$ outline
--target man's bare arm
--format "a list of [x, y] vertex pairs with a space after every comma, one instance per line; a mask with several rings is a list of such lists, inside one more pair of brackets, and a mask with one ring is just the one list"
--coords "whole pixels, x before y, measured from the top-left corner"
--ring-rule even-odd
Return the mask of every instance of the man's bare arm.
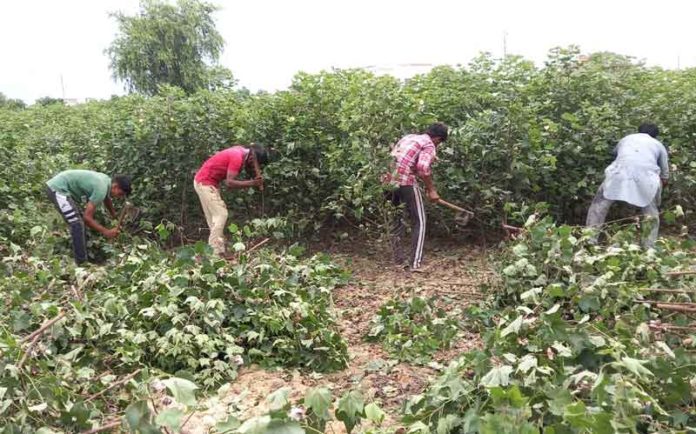
[[436, 190], [431, 175], [421, 176], [426, 188], [426, 194], [429, 200], [435, 202], [440, 199], [439, 195]]
[[117, 214], [114, 208], [113, 203], [111, 199], [107, 197], [104, 201], [104, 204], [113, 219], [117, 219]]
[[232, 172], [228, 172], [225, 182], [228, 188], [234, 189], [238, 189], [249, 188], [263, 185], [263, 178], [258, 178], [251, 180], [238, 180], [234, 178], [238, 175]]
[[119, 232], [118, 228], [108, 229], [97, 222], [94, 216], [96, 209], [96, 205], [92, 202], [88, 202], [85, 209], [84, 216], [84, 220], [86, 225], [91, 228], [99, 232], [103, 235], [108, 238], [112, 238], [116, 236]]

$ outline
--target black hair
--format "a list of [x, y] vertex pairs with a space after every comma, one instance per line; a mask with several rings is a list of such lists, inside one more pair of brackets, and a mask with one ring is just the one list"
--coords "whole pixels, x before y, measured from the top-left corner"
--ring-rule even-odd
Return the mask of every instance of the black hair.
[[437, 122], [429, 126], [426, 132], [429, 136], [434, 137], [439, 137], [442, 141], [446, 141], [448, 137], [448, 129], [447, 125], [441, 122]]
[[658, 137], [659, 131], [659, 130], [656, 124], [648, 122], [644, 122], [639, 126], [638, 131], [640, 133], [644, 133], [649, 135], [654, 138]]
[[114, 175], [112, 178], [112, 183], [116, 183], [120, 189], [124, 192], [126, 196], [130, 195], [132, 190], [131, 181], [131, 177], [127, 175]]
[[268, 153], [264, 146], [260, 144], [253, 144], [249, 146], [250, 150], [254, 152], [257, 162], [261, 165], [265, 165], [268, 161]]

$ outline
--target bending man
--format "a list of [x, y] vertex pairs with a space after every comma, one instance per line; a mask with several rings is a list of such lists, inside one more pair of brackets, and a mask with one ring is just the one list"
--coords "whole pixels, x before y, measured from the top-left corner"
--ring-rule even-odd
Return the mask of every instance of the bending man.
[[[75, 261], [79, 265], [87, 260], [85, 225], [99, 232], [107, 238], [115, 238], [119, 232], [118, 228], [108, 229], [97, 222], [93, 215], [97, 207], [103, 202], [113, 219], [117, 217], [111, 197], [123, 198], [131, 193], [131, 181], [128, 176], [118, 175], [111, 178], [107, 174], [86, 170], [68, 170], [59, 173], [47, 182], [47, 195], [69, 226], [70, 230]], [[83, 216], [76, 203], [87, 200]]]
[[[267, 153], [261, 145], [252, 145], [248, 147], [242, 146], [235, 146], [216, 153], [205, 162], [195, 175], [194, 188], [200, 200], [210, 232], [209, 239], [209, 244], [213, 249], [215, 253], [221, 256], [225, 254], [225, 245], [224, 230], [228, 216], [227, 208], [220, 194], [219, 185], [223, 180], [229, 189], [241, 189], [255, 187], [263, 188], [263, 179], [260, 166], [267, 162]], [[240, 180], [236, 179], [244, 167], [247, 173], [255, 177], [249, 180]]]
[[605, 171], [605, 179], [598, 191], [588, 212], [587, 219], [587, 225], [597, 227], [604, 223], [609, 209], [615, 201], [622, 201], [640, 208], [643, 214], [651, 217], [653, 221], [649, 235], [643, 242], [644, 247], [653, 247], [659, 232], [659, 209], [662, 187], [666, 186], [669, 174], [668, 161], [668, 154], [663, 144], [656, 139], [659, 132], [657, 125], [649, 123], [642, 123], [639, 128], [638, 133], [626, 136], [619, 142], [615, 150], [616, 159]]
[[[424, 182], [427, 198], [435, 203], [440, 199], [433, 182], [431, 166], [436, 157], [436, 149], [439, 144], [447, 140], [448, 134], [448, 127], [442, 123], [436, 123], [431, 125], [424, 134], [413, 134], [403, 137], [395, 146], [392, 151], [394, 168], [392, 172], [388, 175], [386, 181], [393, 185], [394, 189], [388, 194], [393, 205], [397, 206], [404, 204], [411, 221], [412, 237], [409, 261], [409, 267], [411, 271], [419, 271], [421, 266], [426, 228], [426, 215], [421, 190], [417, 181], [418, 177]], [[401, 266], [405, 260], [404, 254], [401, 248], [405, 227], [401, 216], [397, 216], [392, 227], [392, 246], [396, 263]]]

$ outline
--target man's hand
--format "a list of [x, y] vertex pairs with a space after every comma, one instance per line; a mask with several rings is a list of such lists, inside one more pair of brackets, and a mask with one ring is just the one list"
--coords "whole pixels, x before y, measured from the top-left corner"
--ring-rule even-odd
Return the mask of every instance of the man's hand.
[[252, 185], [259, 188], [262, 192], [263, 190], [264, 185], [264, 181], [263, 177], [259, 176], [254, 179]]
[[439, 195], [435, 189], [430, 189], [428, 190], [427, 191], [427, 198], [432, 202], [436, 202], [440, 200], [440, 196]]
[[119, 228], [116, 227], [111, 229], [106, 229], [103, 233], [103, 234], [106, 238], [111, 239], [115, 238], [119, 233], [120, 232]]
[[668, 179], [665, 178], [661, 178], [661, 184], [664, 189], [668, 184]]

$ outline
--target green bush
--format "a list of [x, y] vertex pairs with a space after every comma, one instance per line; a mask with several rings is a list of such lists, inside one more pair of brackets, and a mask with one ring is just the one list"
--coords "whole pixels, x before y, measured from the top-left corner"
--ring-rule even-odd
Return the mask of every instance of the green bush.
[[[250, 255], [242, 254], [236, 265], [210, 255], [208, 247], [201, 243], [168, 253], [152, 242], [134, 239], [130, 247], [121, 244], [122, 253], [113, 255], [106, 267], [74, 268], [69, 257], [58, 255], [48, 260], [26, 254], [21, 247], [11, 243], [2, 252], [4, 259], [0, 267], [1, 314], [8, 319], [0, 328], [0, 422], [1, 426], [22, 426], [26, 430], [13, 432], [33, 432], [53, 419], [51, 427], [74, 428], [77, 432], [92, 426], [92, 422], [128, 405], [132, 395], [120, 395], [120, 389], [93, 400], [85, 399], [109, 386], [101, 381], [102, 375], [123, 376], [142, 368], [141, 381], [151, 376], [167, 374], [189, 379], [206, 388], [234, 379], [240, 364], [255, 363], [265, 366], [296, 366], [315, 371], [329, 371], [346, 367], [348, 346], [338, 332], [332, 304], [331, 290], [347, 281], [347, 275], [321, 255], [301, 259], [301, 249], [295, 247], [279, 253], [262, 250]], [[34, 345], [24, 338], [46, 321], [63, 314], [63, 318], [49, 328]], [[42, 243], [49, 242], [38, 231], [34, 236]], [[73, 413], [78, 411], [81, 417], [72, 420]]]
[[[405, 133], [421, 130], [434, 120], [446, 121], [452, 128], [451, 139], [442, 147], [434, 175], [442, 196], [475, 209], [479, 224], [497, 225], [508, 203], [518, 208], [541, 201], [549, 203], [551, 214], [565, 222], [580, 222], [611, 158], [612, 147], [623, 135], [634, 132], [640, 122], [650, 118], [662, 128], [661, 138], [670, 149], [674, 176], [665, 194], [665, 205], [693, 203], [696, 180], [696, 164], [691, 163], [696, 129], [692, 108], [696, 105], [695, 70], [668, 71], [644, 66], [627, 57], [604, 52], [581, 57], [577, 48], [552, 50], [544, 67], [535, 67], [531, 62], [512, 56], [500, 61], [483, 55], [464, 67], [439, 67], [404, 82], [356, 69], [297, 75], [288, 91], [253, 94], [236, 90], [204, 91], [188, 96], [175, 88], [166, 88], [155, 98], [133, 95], [71, 107], [55, 105], [18, 110], [0, 109], [0, 159], [3, 183], [0, 187], [1, 217], [4, 221], [31, 196], [42, 200], [42, 183], [57, 171], [71, 167], [86, 167], [111, 173], [126, 172], [136, 176], [135, 201], [146, 210], [150, 221], [168, 220], [194, 234], [205, 225], [191, 184], [194, 172], [209, 155], [231, 144], [255, 141], [273, 147], [274, 161], [266, 168], [267, 188], [263, 194], [253, 190], [226, 194], [233, 222], [268, 215], [286, 215], [300, 229], [310, 231], [332, 222], [381, 223], [382, 190], [378, 180], [389, 160], [389, 146]], [[442, 215], [437, 210], [432, 213], [435, 221]]]
[[411, 398], [404, 408], [404, 416], [414, 432], [465, 433], [545, 433], [684, 432], [685, 428], [694, 426], [694, 382], [696, 367], [693, 345], [669, 325], [688, 326], [689, 318], [686, 314], [655, 309], [654, 302], [691, 301], [688, 293], [650, 293], [649, 288], [677, 288], [680, 283], [666, 276], [667, 271], [694, 264], [693, 242], [666, 241], [658, 250], [643, 251], [637, 243], [638, 233], [630, 228], [616, 232], [608, 250], [591, 245], [590, 231], [555, 224], [548, 217], [528, 223], [524, 237], [509, 247], [500, 264], [503, 285], [488, 301], [492, 313], [478, 323], [484, 339], [484, 348], [463, 354], [422, 394]]
[[437, 350], [449, 348], [453, 340], [459, 332], [459, 322], [455, 317], [459, 312], [448, 313], [443, 309], [436, 306], [436, 299], [415, 296], [405, 300], [393, 299], [382, 305], [372, 321], [372, 326], [366, 336], [368, 340], [381, 342], [385, 349], [394, 357], [400, 360], [422, 363], [427, 362]]

